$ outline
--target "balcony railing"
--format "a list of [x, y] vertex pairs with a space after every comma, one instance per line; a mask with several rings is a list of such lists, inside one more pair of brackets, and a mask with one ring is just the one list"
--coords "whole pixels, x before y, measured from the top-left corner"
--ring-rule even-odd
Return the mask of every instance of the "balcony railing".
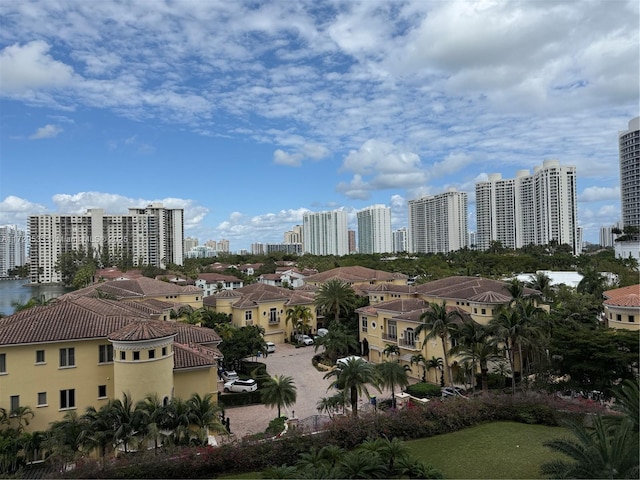
[[401, 339], [399, 342], [399, 346], [406, 349], [415, 350], [420, 350], [420, 343], [416, 341], [410, 341]]
[[397, 334], [392, 334], [382, 333], [382, 339], [385, 340], [390, 341], [397, 342]]

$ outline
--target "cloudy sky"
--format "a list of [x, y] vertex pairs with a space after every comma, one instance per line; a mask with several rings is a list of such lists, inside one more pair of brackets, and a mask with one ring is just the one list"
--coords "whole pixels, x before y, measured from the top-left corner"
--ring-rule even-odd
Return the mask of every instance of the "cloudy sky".
[[186, 234], [203, 240], [228, 238], [234, 251], [256, 242], [281, 242], [285, 231], [302, 221], [303, 212], [346, 208], [354, 225], [355, 211], [375, 203], [391, 206], [393, 228], [407, 226], [407, 200], [456, 188], [469, 193], [470, 230], [475, 229], [475, 183], [493, 172], [511, 179], [517, 170], [530, 169], [550, 158], [577, 167], [579, 220], [588, 241], [597, 242], [599, 227], [619, 221], [620, 201], [617, 135], [639, 111], [639, 10], [637, 0], [435, 1], [273, 1], [159, 0], [119, 1], [0, 1], [0, 223], [24, 225], [29, 214], [82, 212], [94, 206], [115, 214], [154, 201], [185, 209]]

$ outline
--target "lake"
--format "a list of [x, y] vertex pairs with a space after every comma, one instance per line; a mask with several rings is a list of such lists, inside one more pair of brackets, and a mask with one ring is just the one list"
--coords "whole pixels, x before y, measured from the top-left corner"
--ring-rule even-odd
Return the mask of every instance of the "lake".
[[0, 280], [0, 313], [7, 315], [14, 313], [14, 309], [12, 303], [16, 302], [21, 303], [26, 303], [30, 298], [44, 295], [46, 300], [62, 295], [70, 290], [60, 285], [39, 285], [29, 286], [29, 280]]

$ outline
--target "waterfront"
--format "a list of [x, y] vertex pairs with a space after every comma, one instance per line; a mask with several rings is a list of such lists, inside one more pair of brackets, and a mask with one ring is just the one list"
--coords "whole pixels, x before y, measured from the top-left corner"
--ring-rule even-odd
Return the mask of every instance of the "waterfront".
[[14, 313], [13, 303], [26, 303], [30, 298], [44, 296], [47, 301], [69, 291], [60, 285], [29, 285], [29, 280], [0, 280], [0, 313], [7, 315]]

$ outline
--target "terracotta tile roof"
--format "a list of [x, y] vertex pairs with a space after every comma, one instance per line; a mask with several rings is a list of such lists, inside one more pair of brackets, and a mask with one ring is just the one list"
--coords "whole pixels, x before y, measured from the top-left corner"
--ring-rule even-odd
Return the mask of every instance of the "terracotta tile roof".
[[203, 290], [201, 288], [194, 285], [188, 285], [184, 286], [184, 292], [187, 293], [198, 293], [202, 294], [203, 292]]
[[416, 298], [412, 298], [410, 299], [394, 299], [358, 309], [356, 311], [370, 314], [381, 310], [390, 312], [403, 313], [411, 312], [415, 310], [423, 310], [428, 308], [429, 304], [424, 300]]
[[390, 281], [396, 279], [408, 279], [407, 275], [382, 271], [360, 266], [351, 266], [349, 267], [340, 267], [323, 272], [307, 277], [305, 282], [325, 282], [332, 279], [338, 279], [348, 283], [371, 281]]
[[490, 304], [504, 304], [510, 302], [512, 298], [508, 295], [503, 294], [492, 291], [487, 291], [471, 297], [466, 300], [473, 302], [483, 303]]
[[293, 294], [285, 304], [286, 306], [301, 305], [306, 305], [313, 304], [314, 302], [314, 298], [306, 295], [298, 294]]
[[295, 288], [295, 291], [300, 292], [300, 291], [315, 292], [320, 288], [316, 286], [311, 284], [305, 283], [305, 284], [299, 287]]
[[198, 280], [203, 280], [208, 283], [225, 282], [241, 282], [242, 280], [234, 276], [229, 275], [225, 275], [217, 273], [203, 273], [198, 275]]
[[620, 296], [629, 294], [633, 294], [640, 295], [640, 284], [635, 284], [637, 285], [633, 285], [616, 289], [614, 289], [603, 292], [604, 298], [611, 299]]
[[197, 345], [190, 345], [174, 344], [174, 370], [190, 368], [217, 366], [217, 360], [222, 357], [222, 356], [218, 350], [204, 347]]
[[368, 293], [383, 292], [393, 292], [407, 294], [415, 294], [416, 290], [415, 286], [411, 285], [398, 285], [391, 283], [383, 283], [379, 284], [363, 286], [358, 287], [362, 290]]
[[[508, 283], [496, 280], [488, 279], [480, 277], [452, 276], [416, 286], [416, 293], [446, 299], [453, 299], [468, 300], [480, 294], [488, 292], [493, 292], [506, 295], [510, 297], [507, 289]], [[536, 295], [540, 293], [536, 290], [524, 286], [523, 293], [526, 296]]]
[[606, 291], [603, 294], [605, 298], [604, 304], [608, 306], [635, 307], [640, 307], [640, 284], [634, 285]]
[[221, 338], [214, 329], [181, 323], [175, 322], [177, 323], [171, 323], [175, 326], [177, 333], [176, 342], [182, 344], [218, 344], [221, 342]]
[[144, 321], [135, 321], [110, 334], [108, 337], [109, 340], [120, 341], [137, 341], [171, 337], [177, 334], [176, 330], [173, 325], [168, 322], [163, 322], [155, 320], [148, 320]]
[[120, 278], [129, 278], [127, 279], [139, 278], [143, 276], [141, 270], [136, 269], [123, 272], [115, 267], [109, 267], [111, 268], [97, 269], [95, 275], [96, 278], [103, 278], [109, 280]]
[[119, 280], [113, 280], [95, 284], [85, 288], [68, 293], [59, 298], [70, 296], [74, 297], [83, 296], [88, 296], [99, 297], [102, 293], [118, 299], [133, 298], [141, 298], [147, 296], [178, 295], [190, 292], [189, 286], [185, 287], [166, 282], [145, 277], [140, 278]]

